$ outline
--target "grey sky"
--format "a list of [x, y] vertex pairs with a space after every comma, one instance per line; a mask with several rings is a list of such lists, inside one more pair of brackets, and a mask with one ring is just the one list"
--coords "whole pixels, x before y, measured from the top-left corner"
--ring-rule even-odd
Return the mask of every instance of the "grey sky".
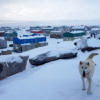
[[35, 21], [50, 20], [100, 20], [100, 0], [0, 0], [0, 20], [31, 20]]

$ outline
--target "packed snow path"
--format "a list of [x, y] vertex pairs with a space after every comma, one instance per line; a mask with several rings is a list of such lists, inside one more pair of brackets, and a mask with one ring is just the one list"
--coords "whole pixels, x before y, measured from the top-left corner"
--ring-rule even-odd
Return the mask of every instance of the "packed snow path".
[[[88, 100], [92, 100], [97, 99], [95, 100], [100, 100], [100, 65], [99, 61], [100, 55], [94, 57], [94, 59], [93, 59], [97, 65], [96, 66], [95, 74], [94, 75], [92, 85], [92, 95], [87, 95], [87, 91], [82, 91], [82, 84], [79, 72], [78, 71], [78, 65], [80, 60], [84, 60], [90, 53], [88, 53], [84, 54], [80, 52], [77, 58], [66, 60], [59, 60], [47, 63], [38, 67], [33, 68], [29, 68], [23, 72], [12, 76], [0, 81], [0, 100], [84, 100], [82, 99]], [[27, 66], [28, 66], [32, 67], [31, 66], [28, 62]], [[100, 51], [98, 50], [94, 51], [100, 53]], [[88, 85], [86, 80], [86, 82], [86, 88]]]
[[[100, 100], [100, 59], [100, 50], [95, 50], [95, 51], [83, 53], [81, 52], [78, 53], [78, 57], [73, 59], [63, 59], [51, 62], [48, 63], [34, 68], [31, 67], [33, 67], [28, 61], [27, 65], [27, 69], [24, 71], [15, 75], [8, 77], [0, 81], [0, 100]], [[82, 91], [82, 83], [80, 75], [78, 69], [78, 65], [80, 60], [85, 60], [91, 52], [99, 53], [99, 55], [94, 57], [93, 59], [96, 64], [95, 68], [95, 72], [93, 77], [92, 86], [92, 95], [87, 95], [87, 89], [86, 91]], [[34, 54], [35, 55], [48, 51], [46, 50], [52, 50], [55, 45], [50, 44], [50, 46], [41, 48], [34, 49], [24, 53], [21, 55], [25, 55], [29, 54], [32, 58], [32, 52], [34, 51], [33, 55]], [[88, 87], [87, 80], [85, 81], [86, 85], [86, 89]], [[69, 44], [68, 47], [66, 46], [67, 48], [71, 48], [71, 44]], [[53, 43], [55, 41], [54, 39]], [[63, 49], [63, 44], [62, 47]], [[4, 57], [3, 55], [2, 58]], [[56, 47], [58, 47], [57, 45]], [[15, 53], [14, 55], [16, 55]], [[18, 55], [20, 55], [19, 53]]]

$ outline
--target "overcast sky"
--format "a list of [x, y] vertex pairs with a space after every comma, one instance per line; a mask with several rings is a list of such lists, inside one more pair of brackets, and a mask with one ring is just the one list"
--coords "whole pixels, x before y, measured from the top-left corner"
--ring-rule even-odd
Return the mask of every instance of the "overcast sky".
[[100, 0], [0, 0], [0, 20], [23, 20], [36, 21], [53, 20], [100, 20]]

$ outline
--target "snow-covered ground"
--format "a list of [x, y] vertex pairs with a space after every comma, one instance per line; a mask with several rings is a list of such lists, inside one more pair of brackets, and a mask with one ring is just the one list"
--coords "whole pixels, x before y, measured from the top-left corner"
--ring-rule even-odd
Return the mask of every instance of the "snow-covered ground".
[[[87, 95], [87, 91], [82, 91], [82, 83], [80, 75], [78, 69], [78, 65], [80, 60], [85, 60], [88, 56], [90, 54], [94, 52], [100, 54], [100, 50], [93, 50], [95, 51], [82, 53], [81, 51], [78, 52], [78, 56], [76, 58], [70, 59], [64, 59], [53, 61], [37, 67], [33, 66], [28, 62], [30, 61], [27, 62], [27, 66], [26, 70], [22, 72], [12, 76], [6, 78], [0, 81], [0, 100], [95, 100], [100, 100], [100, 59], [100, 55], [94, 57], [93, 59], [96, 64], [95, 72], [93, 77], [92, 86], [92, 95]], [[47, 40], [49, 44], [48, 45], [48, 46], [37, 48], [26, 52], [20, 53], [14, 53], [12, 54], [13, 56], [22, 55], [24, 56], [29, 55], [29, 59], [30, 58], [34, 57], [42, 53], [44, 53], [48, 51], [57, 50], [75, 50], [74, 41], [69, 41], [63, 42], [63, 40], [61, 39], [50, 39], [48, 36]], [[0, 59], [11, 56], [12, 55], [7, 55], [5, 56], [0, 56]], [[86, 87], [88, 87], [87, 80], [86, 82]], [[60, 44], [57, 44], [57, 42], [60, 42]]]

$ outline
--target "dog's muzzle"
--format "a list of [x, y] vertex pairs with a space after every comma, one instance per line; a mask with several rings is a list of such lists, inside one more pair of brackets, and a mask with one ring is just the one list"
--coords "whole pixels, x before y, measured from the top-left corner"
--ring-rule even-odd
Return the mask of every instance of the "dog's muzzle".
[[83, 77], [85, 77], [85, 71], [83, 71]]

